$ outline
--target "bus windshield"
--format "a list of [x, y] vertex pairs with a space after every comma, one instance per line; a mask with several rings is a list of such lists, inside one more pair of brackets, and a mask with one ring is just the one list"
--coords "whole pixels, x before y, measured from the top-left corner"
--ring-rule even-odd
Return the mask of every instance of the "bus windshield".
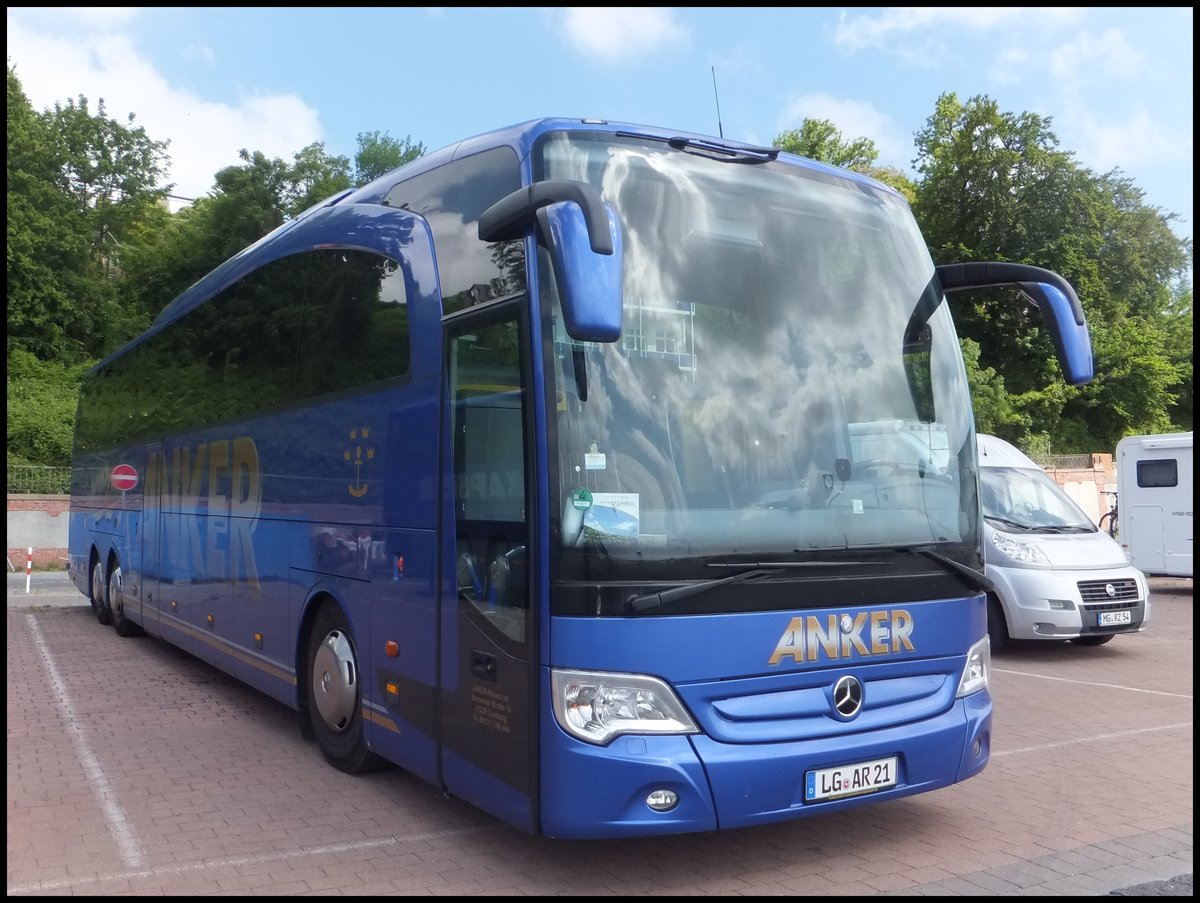
[[624, 232], [624, 303], [622, 337], [616, 344], [576, 343], [565, 333], [548, 265], [539, 264], [539, 291], [546, 329], [553, 331], [553, 358], [547, 361], [552, 552], [559, 578], [598, 574], [636, 579], [642, 563], [652, 562], [657, 574], [695, 574], [698, 567], [814, 560], [838, 552], [931, 546], [962, 560], [978, 540], [973, 418], [959, 345], [943, 298], [932, 293], [933, 264], [907, 204], [893, 192], [844, 172], [783, 164], [768, 157], [728, 155], [628, 134], [559, 134], [541, 143], [534, 177], [588, 181], [615, 208]]

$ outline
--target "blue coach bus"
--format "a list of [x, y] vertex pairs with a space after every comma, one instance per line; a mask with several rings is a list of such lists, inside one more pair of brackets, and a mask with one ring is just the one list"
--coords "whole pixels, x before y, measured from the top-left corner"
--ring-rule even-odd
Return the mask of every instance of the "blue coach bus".
[[[988, 763], [992, 714], [974, 423], [964, 367], [946, 295], [1002, 285], [1040, 307], [1069, 384], [1092, 378], [1085, 316], [1069, 283], [1043, 268], [993, 262], [935, 267], [905, 200], [878, 182], [766, 147], [601, 120], [545, 119], [464, 140], [309, 209], [224, 263], [166, 305], [148, 331], [91, 370], [81, 388], [73, 469], [69, 570], [99, 618], [124, 636], [146, 633], [184, 649], [298, 711], [301, 729], [333, 766], [354, 774], [390, 762], [526, 831], [570, 839], [730, 829], [834, 811], [945, 787], [979, 773]], [[913, 437], [925, 436], [930, 455], [912, 454]], [[892, 427], [868, 442], [862, 435], [881, 422]]]

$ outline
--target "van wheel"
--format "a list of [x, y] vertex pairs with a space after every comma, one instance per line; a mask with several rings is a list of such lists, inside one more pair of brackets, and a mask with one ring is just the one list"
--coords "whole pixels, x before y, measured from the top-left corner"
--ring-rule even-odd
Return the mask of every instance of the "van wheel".
[[108, 600], [108, 589], [102, 561], [98, 560], [93, 565], [91, 577], [91, 605], [99, 623], [103, 625], [112, 624], [112, 614]]
[[1006, 622], [1001, 603], [996, 596], [989, 594], [987, 604], [987, 623], [991, 649], [993, 653], [1000, 652], [1008, 645], [1009, 637]]
[[350, 774], [363, 773], [377, 768], [381, 763], [379, 757], [368, 749], [365, 742], [362, 709], [361, 673], [355, 645], [344, 614], [336, 604], [326, 602], [316, 615], [309, 638], [307, 658], [307, 709], [314, 735], [324, 758], [337, 769]]
[[1081, 636], [1071, 639], [1070, 642], [1077, 645], [1088, 647], [1100, 646], [1109, 642], [1114, 638], [1115, 634], [1105, 634], [1103, 635], [1089, 635]]

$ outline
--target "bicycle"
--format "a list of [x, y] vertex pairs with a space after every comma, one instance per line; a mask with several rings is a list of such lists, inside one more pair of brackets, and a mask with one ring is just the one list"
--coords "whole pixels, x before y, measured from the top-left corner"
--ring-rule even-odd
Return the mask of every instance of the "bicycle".
[[1106, 531], [1110, 536], [1115, 539], [1119, 532], [1119, 523], [1118, 500], [1116, 494], [1113, 494], [1112, 506], [1109, 511], [1100, 517], [1098, 524], [1099, 528]]

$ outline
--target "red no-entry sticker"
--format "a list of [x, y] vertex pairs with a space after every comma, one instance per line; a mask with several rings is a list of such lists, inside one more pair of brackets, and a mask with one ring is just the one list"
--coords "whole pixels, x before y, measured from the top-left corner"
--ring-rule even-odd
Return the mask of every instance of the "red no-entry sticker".
[[116, 489], [122, 491], [126, 491], [134, 489], [138, 483], [138, 472], [134, 467], [128, 464], [119, 464], [112, 469], [110, 477], [111, 485]]

